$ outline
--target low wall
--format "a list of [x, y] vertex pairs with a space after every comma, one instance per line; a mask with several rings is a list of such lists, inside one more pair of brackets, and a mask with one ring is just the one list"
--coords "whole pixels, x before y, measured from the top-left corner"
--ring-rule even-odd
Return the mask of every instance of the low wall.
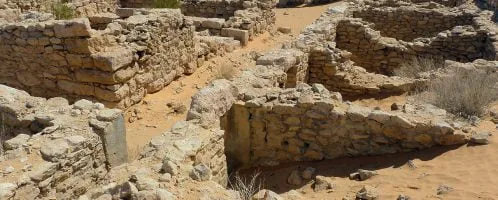
[[331, 99], [331, 94], [320, 85], [306, 86], [302, 84], [299, 88], [281, 93], [279, 99], [269, 100], [263, 97], [242, 103], [235, 103], [226, 117], [233, 119], [226, 127], [226, 133], [230, 140], [226, 140], [228, 154], [232, 159], [236, 159], [239, 166], [264, 165], [274, 165], [287, 162], [319, 160], [362, 155], [375, 155], [409, 151], [439, 145], [464, 144], [467, 140], [467, 134], [461, 131], [459, 126], [449, 126], [450, 118], [446, 117], [446, 111], [427, 105], [421, 106], [423, 107], [406, 104], [403, 111], [381, 111], [353, 105], [348, 105], [339, 101]]
[[344, 19], [337, 25], [337, 48], [349, 51], [353, 54], [351, 58], [356, 64], [363, 67], [369, 71], [385, 74], [392, 74], [393, 70], [399, 67], [401, 63], [409, 61], [416, 55], [422, 55], [440, 57], [461, 62], [468, 62], [480, 58], [487, 57], [486, 54], [495, 54], [492, 49], [487, 49], [486, 46], [490, 45], [488, 41], [488, 37], [487, 33], [473, 28], [472, 26], [456, 27], [451, 30], [441, 32], [435, 37], [418, 40], [416, 42], [410, 43], [399, 41], [393, 38], [382, 37], [380, 32], [374, 30], [369, 24], [357, 19]]
[[11, 171], [3, 175], [1, 182], [2, 186], [9, 185], [0, 195], [0, 199], [43, 199], [47, 198], [72, 199], [81, 195], [91, 188], [107, 182], [107, 173], [110, 168], [123, 164], [127, 161], [126, 141], [123, 116], [120, 110], [113, 110], [107, 109], [100, 103], [95, 104], [86, 100], [81, 100], [72, 105], [65, 99], [59, 97], [48, 99], [29, 96], [26, 92], [0, 85], [0, 112], [2, 128], [0, 155], [4, 158], [0, 163], [1, 170], [11, 167]]
[[184, 15], [208, 18], [219, 18], [228, 19], [234, 16], [237, 10], [242, 10], [247, 8], [251, 1], [237, 0], [229, 0], [215, 1], [211, 0], [203, 1], [192, 0], [188, 0], [182, 2], [181, 10]]
[[370, 22], [375, 24], [374, 29], [380, 31], [382, 36], [395, 38], [399, 40], [410, 41], [416, 38], [423, 37], [434, 37], [440, 32], [451, 29], [456, 26], [471, 25], [474, 15], [470, 13], [456, 13], [444, 10], [428, 9], [411, 6], [404, 7], [385, 9], [387, 8], [364, 8], [352, 11], [352, 17], [356, 18], [360, 18], [365, 21]]
[[134, 15], [124, 19], [118, 19], [108, 25], [106, 29], [97, 31], [90, 28], [90, 22], [86, 19], [77, 19], [66, 21], [51, 21], [32, 24], [8, 24], [0, 25], [0, 59], [3, 64], [0, 68], [0, 83], [27, 90], [31, 95], [47, 97], [62, 96], [72, 100], [84, 98], [95, 99], [108, 105], [123, 108], [138, 102], [144, 97], [146, 93], [156, 92], [184, 73], [192, 73], [197, 67], [193, 38], [194, 30], [193, 26], [184, 24], [183, 15], [177, 10], [152, 10], [145, 15]]

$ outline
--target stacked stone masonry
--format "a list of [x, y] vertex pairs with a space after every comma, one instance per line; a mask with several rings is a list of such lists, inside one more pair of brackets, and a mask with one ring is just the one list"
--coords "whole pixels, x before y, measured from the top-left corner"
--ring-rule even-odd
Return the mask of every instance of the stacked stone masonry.
[[140, 101], [147, 93], [156, 92], [184, 73], [192, 73], [197, 67], [193, 38], [194, 27], [184, 23], [183, 15], [177, 10], [152, 10], [142, 14], [114, 20], [108, 24], [104, 30], [92, 30], [88, 19], [83, 18], [66, 21], [52, 21], [29, 24], [0, 24], [0, 48], [2, 64], [0, 83], [27, 90], [31, 95], [48, 97], [63, 96], [72, 100], [80, 98], [95, 99], [106, 104], [119, 107], [127, 107]]
[[[360, 18], [346, 18], [338, 22], [336, 40], [337, 48], [348, 51], [352, 53], [351, 60], [369, 71], [389, 75], [403, 63], [407, 62], [415, 56], [436, 57], [463, 62], [467, 62], [481, 58], [492, 60], [496, 60], [496, 27], [490, 24], [491, 12], [481, 12], [475, 9], [459, 10], [443, 7], [439, 7], [431, 9], [410, 4], [397, 7], [380, 7], [360, 6], [350, 9], [347, 13], [354, 17]], [[391, 30], [382, 27], [398, 27]]]
[[[67, 1], [68, 5], [72, 8], [77, 16], [90, 16], [101, 13], [114, 12], [117, 7], [118, 7], [119, 3], [117, 0], [86, 0], [82, 1], [74, 0]], [[34, 11], [39, 12], [51, 12], [52, 6], [59, 1], [56, 0], [2, 0], [0, 3], [0, 12], [7, 10], [19, 10], [21, 13], [26, 12]]]
[[[106, 109], [103, 104], [81, 100], [72, 105], [65, 99], [58, 97], [47, 99], [29, 96], [26, 92], [0, 85], [0, 112], [2, 128], [0, 155], [3, 159], [0, 163], [3, 174], [1, 184], [13, 186], [7, 191], [2, 191], [0, 199], [48, 199], [52, 198], [63, 199], [71, 199], [85, 193], [88, 189], [104, 183], [108, 179], [107, 174], [109, 169], [127, 161], [126, 141], [125, 137], [123, 116], [120, 110]], [[9, 172], [4, 171], [12, 166], [17, 166]]]
[[425, 148], [437, 145], [448, 145], [465, 143], [467, 139], [466, 133], [462, 132], [462, 124], [458, 123], [451, 124], [452, 120], [446, 117], [446, 111], [430, 107], [406, 104], [401, 111], [394, 112], [378, 111], [359, 106], [345, 104], [331, 98], [337, 98], [336, 94], [332, 95], [320, 85], [313, 85], [313, 88], [302, 84], [299, 88], [282, 91], [274, 100], [262, 97], [242, 103], [235, 103], [227, 117], [234, 117], [239, 120], [234, 122], [225, 130], [235, 138], [226, 142], [240, 142], [232, 146], [248, 150], [240, 154], [233, 155], [241, 166], [258, 165], [273, 165], [286, 162], [320, 160], [363, 155], [375, 155], [408, 151]]

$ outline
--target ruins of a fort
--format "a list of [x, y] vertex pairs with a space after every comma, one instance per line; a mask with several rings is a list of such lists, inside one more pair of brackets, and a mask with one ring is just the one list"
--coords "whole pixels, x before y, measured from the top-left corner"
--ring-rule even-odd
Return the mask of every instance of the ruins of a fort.
[[36, 0], [0, 0], [0, 173], [0, 199], [238, 199], [237, 193], [227, 188], [230, 175], [239, 169], [351, 157], [382, 155], [416, 151], [441, 146], [468, 144], [479, 132], [475, 125], [433, 105], [422, 103], [406, 103], [390, 110], [383, 110], [354, 103], [357, 99], [386, 97], [408, 93], [428, 84], [442, 74], [438, 73], [412, 78], [396, 76], [394, 71], [417, 56], [437, 57], [444, 60], [445, 69], [483, 70], [496, 72], [498, 68], [498, 27], [495, 20], [496, 1], [485, 1], [478, 5], [464, 0], [351, 0], [344, 9], [330, 8], [292, 41], [263, 54], [254, 57], [256, 65], [248, 68], [230, 80], [222, 79], [215, 80], [194, 95], [186, 118], [152, 139], [141, 152], [138, 160], [129, 160], [126, 137], [125, 110], [143, 101], [146, 95], [160, 91], [180, 77], [192, 74], [207, 61], [244, 47], [260, 34], [275, 29], [275, 6], [326, 3], [322, 1], [221, 0], [183, 0], [179, 9], [153, 9], [152, 0], [100, 0], [68, 1], [76, 14], [75, 19], [57, 20], [50, 12], [50, 1]]

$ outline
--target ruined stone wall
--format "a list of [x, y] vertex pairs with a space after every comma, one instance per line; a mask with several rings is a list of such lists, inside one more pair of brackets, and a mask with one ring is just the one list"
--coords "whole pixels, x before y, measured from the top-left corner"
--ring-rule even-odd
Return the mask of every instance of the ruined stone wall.
[[454, 7], [459, 6], [464, 4], [469, 1], [467, 0], [409, 0], [414, 3], [432, 2], [433, 2], [450, 7]]
[[[192, 20], [196, 28], [196, 31], [208, 31], [210, 35], [228, 37], [232, 37], [240, 41], [242, 45], [245, 45], [257, 35], [271, 29], [276, 21], [275, 14], [273, 10], [274, 6], [270, 0], [255, 0], [251, 1], [240, 1], [242, 7], [238, 7], [231, 15], [216, 16], [216, 14], [207, 14], [209, 15], [198, 14], [204, 12], [205, 7], [202, 6], [189, 9], [195, 10], [189, 13], [182, 8], [183, 13], [188, 16], [187, 19]], [[195, 5], [202, 3], [221, 4], [216, 8], [226, 8], [225, 1], [203, 1], [199, 2], [190, 2]], [[189, 5], [189, 1], [181, 6], [184, 7], [188, 7]]]
[[409, 151], [439, 145], [463, 144], [467, 139], [464, 132], [460, 131], [461, 125], [456, 124], [450, 125], [445, 111], [427, 105], [421, 106], [405, 105], [402, 111], [381, 111], [353, 105], [348, 105], [330, 98], [338, 99], [337, 94], [331, 94], [320, 85], [300, 85], [297, 89], [284, 91], [275, 99], [269, 99], [262, 97], [245, 102], [234, 104], [228, 117], [236, 118], [227, 127], [227, 134], [236, 139], [225, 142], [235, 142], [231, 146], [238, 149], [227, 149], [233, 158], [237, 159], [239, 166], [260, 165], [274, 165], [285, 162], [319, 160], [362, 155], [375, 155]]
[[250, 1], [238, 0], [230, 0], [214, 1], [210, 0], [204, 1], [192, 0], [188, 0], [182, 2], [181, 10], [184, 15], [208, 18], [222, 18], [226, 20], [235, 15], [236, 10], [242, 10], [247, 8]]
[[[76, 11], [76, 16], [90, 16], [98, 13], [113, 12], [119, 5], [119, 0], [85, 0], [81, 1], [77, 0], [69, 0], [68, 2], [71, 7]], [[2, 0], [6, 2], [0, 2], [0, 9], [20, 9], [22, 12], [33, 11], [51, 12], [51, 6], [59, 1], [56, 0], [48, 0], [50, 1], [42, 0]]]
[[416, 38], [423, 37], [434, 37], [440, 32], [451, 29], [456, 26], [468, 25], [472, 24], [474, 15], [470, 13], [457, 13], [441, 10], [421, 8], [410, 6], [392, 9], [380, 8], [365, 8], [352, 11], [352, 16], [355, 18], [361, 18], [365, 21], [370, 22], [375, 24], [374, 29], [380, 31], [382, 36], [395, 38], [399, 40], [410, 41]]
[[59, 97], [47, 99], [29, 96], [26, 92], [0, 85], [0, 112], [2, 128], [2, 137], [0, 143], [4, 151], [0, 153], [3, 158], [0, 162], [0, 167], [3, 171], [4, 175], [1, 182], [4, 190], [0, 194], [0, 199], [47, 199], [51, 198], [64, 199], [73, 199], [84, 193], [89, 189], [105, 182], [108, 169], [126, 162], [127, 156], [123, 117], [121, 111], [105, 109], [103, 104], [81, 100], [72, 105], [65, 99]]
[[397, 40], [393, 38], [383, 37], [368, 24], [357, 19], [346, 19], [341, 21], [337, 27], [337, 36], [336, 40], [338, 48], [349, 51], [353, 54], [351, 58], [356, 64], [363, 67], [369, 71], [385, 74], [392, 74], [393, 70], [399, 67], [400, 63], [406, 62], [416, 55], [422, 55], [440, 57], [447, 59], [463, 62], [468, 62], [478, 58], [482, 58], [486, 54], [493, 54], [485, 50], [487, 45], [487, 33], [476, 30], [470, 26], [458, 26], [451, 30], [441, 32], [437, 36], [418, 40], [412, 43]]
[[48, 97], [63, 96], [73, 100], [80, 98], [96, 99], [109, 105], [120, 107], [127, 107], [140, 101], [146, 93], [156, 92], [184, 73], [192, 73], [197, 67], [194, 52], [193, 27], [184, 23], [183, 17], [179, 10], [154, 10], [145, 15], [135, 15], [125, 19], [116, 20], [108, 25], [106, 29], [98, 31], [92, 30], [88, 19], [78, 19], [67, 21], [50, 21], [27, 25], [19, 24], [3, 24], [0, 29], [0, 52], [1, 68], [0, 83], [27, 90], [31, 95]]
[[354, 65], [354, 63], [350, 61], [351, 53], [334, 48], [335, 49], [321, 48], [314, 48], [309, 54], [309, 65], [308, 70], [309, 78], [308, 83], [318, 83], [323, 85], [330, 91], [340, 92], [345, 99], [352, 100], [360, 98], [382, 97], [392, 95], [401, 94], [410, 91], [422, 82], [418, 80], [411, 80], [406, 78], [396, 77], [391, 77], [380, 74], [366, 72], [363, 68]]

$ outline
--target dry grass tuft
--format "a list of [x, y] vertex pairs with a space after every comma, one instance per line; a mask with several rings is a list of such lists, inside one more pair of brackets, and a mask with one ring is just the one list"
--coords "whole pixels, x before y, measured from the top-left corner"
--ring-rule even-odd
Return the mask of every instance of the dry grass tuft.
[[442, 79], [435, 80], [429, 85], [428, 90], [430, 95], [429, 102], [455, 115], [469, 119], [473, 116], [482, 116], [485, 112], [487, 106], [494, 101], [498, 99], [497, 85], [498, 75], [495, 73], [487, 73], [474, 71], [458, 70], [454, 76], [441, 78]]
[[420, 56], [418, 57], [414, 57], [409, 61], [401, 64], [399, 68], [394, 70], [394, 75], [402, 77], [413, 78], [420, 78], [418, 73], [425, 72], [435, 70], [444, 67], [444, 59], [437, 57], [428, 56], [422, 57], [424, 56]]
[[261, 181], [258, 181], [258, 177], [259, 177], [261, 173], [257, 172], [253, 174], [248, 178], [242, 177], [237, 171], [233, 178], [229, 181], [229, 187], [234, 190], [238, 192], [239, 196], [242, 200], [251, 200], [253, 195], [255, 194], [262, 189], [262, 185]]

